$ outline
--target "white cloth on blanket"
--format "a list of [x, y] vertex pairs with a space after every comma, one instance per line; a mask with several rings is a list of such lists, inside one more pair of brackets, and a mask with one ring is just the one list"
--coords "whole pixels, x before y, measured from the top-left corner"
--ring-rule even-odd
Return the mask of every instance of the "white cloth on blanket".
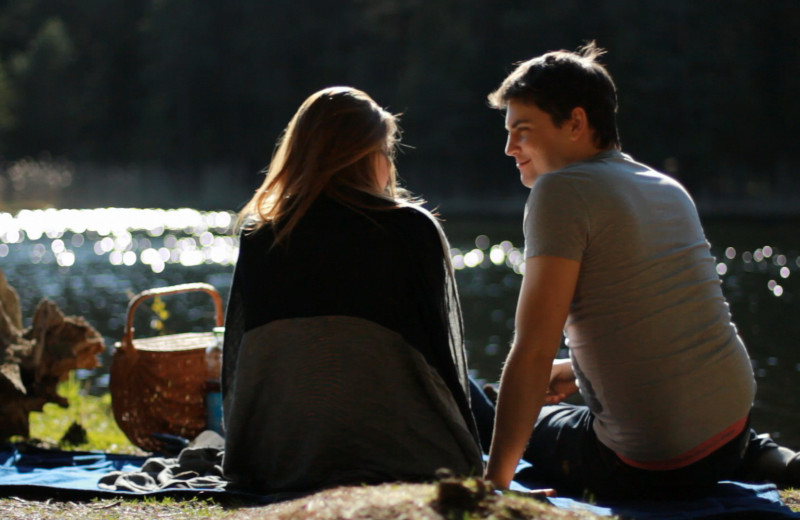
[[218, 447], [187, 447], [175, 458], [154, 457], [147, 459], [139, 470], [130, 472], [114, 471], [102, 476], [98, 483], [98, 487], [103, 490], [147, 493], [161, 490], [178, 489], [223, 490], [229, 484], [222, 475], [221, 465], [223, 453]]

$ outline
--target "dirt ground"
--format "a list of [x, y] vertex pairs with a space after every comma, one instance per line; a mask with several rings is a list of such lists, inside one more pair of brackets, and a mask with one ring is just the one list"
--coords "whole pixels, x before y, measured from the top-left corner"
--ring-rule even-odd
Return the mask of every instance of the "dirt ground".
[[240, 504], [222, 504], [201, 500], [181, 501], [168, 499], [160, 500], [133, 500], [107, 499], [84, 502], [8, 498], [0, 499], [0, 518], [7, 520], [110, 520], [121, 519], [140, 520], [167, 519], [171, 520], [198, 519], [221, 520], [340, 520], [437, 520], [464, 519], [523, 520], [530, 519], [553, 520], [592, 519], [601, 518], [588, 512], [570, 512], [553, 507], [538, 498], [511, 494], [497, 495], [480, 479], [461, 480], [453, 479], [430, 484], [387, 484], [376, 486], [342, 487], [324, 491], [302, 498], [266, 506], [248, 506]]
[[229, 520], [258, 520], [262, 519], [287, 520], [385, 520], [408, 519], [420, 520], [479, 519], [509, 520], [540, 519], [546, 520], [567, 519], [592, 519], [601, 517], [587, 512], [576, 513], [559, 509], [545, 503], [542, 499], [510, 494], [496, 495], [484, 481], [476, 479], [461, 481], [453, 479], [440, 481], [435, 484], [390, 484], [366, 487], [342, 487], [326, 491], [304, 498], [269, 506], [237, 511]]
[[[476, 520], [480, 519], [503, 520], [552, 520], [597, 519], [601, 517], [588, 512], [571, 512], [556, 508], [544, 502], [541, 498], [512, 494], [497, 495], [481, 480], [446, 479], [434, 484], [386, 484], [378, 486], [360, 486], [335, 488], [297, 499], [266, 506], [256, 506], [238, 503], [225, 504], [203, 499], [177, 500], [168, 498], [139, 500], [107, 499], [87, 501], [61, 501], [53, 499], [9, 497], [0, 499], [0, 518], [7, 520], [114, 520], [119, 519], [142, 520], [184, 520], [197, 519], [220, 520], [398, 520]], [[795, 511], [800, 511], [800, 490], [787, 489], [779, 491], [785, 503]]]

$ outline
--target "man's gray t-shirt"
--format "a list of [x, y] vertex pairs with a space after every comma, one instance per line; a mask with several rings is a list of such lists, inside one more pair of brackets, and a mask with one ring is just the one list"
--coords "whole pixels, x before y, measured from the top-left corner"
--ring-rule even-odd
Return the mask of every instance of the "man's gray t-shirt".
[[635, 461], [665, 461], [687, 453], [747, 416], [754, 397], [755, 383], [749, 358], [733, 324], [711, 253], [691, 197], [678, 182], [635, 161], [618, 151], [611, 150], [537, 178], [527, 201], [525, 223], [526, 257], [545, 255], [581, 261], [579, 278], [566, 325], [567, 341], [582, 396], [596, 417], [594, 429], [601, 442], [620, 455]]

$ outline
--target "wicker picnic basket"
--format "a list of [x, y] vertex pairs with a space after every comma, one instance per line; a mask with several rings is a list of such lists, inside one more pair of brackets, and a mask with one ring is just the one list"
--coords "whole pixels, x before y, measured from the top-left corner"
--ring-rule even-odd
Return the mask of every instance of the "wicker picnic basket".
[[122, 341], [116, 344], [110, 370], [110, 388], [113, 412], [118, 425], [132, 443], [150, 452], [164, 452], [163, 436], [160, 440], [158, 434], [177, 436], [191, 440], [206, 428], [206, 410], [204, 400], [206, 377], [205, 351], [208, 347], [216, 344], [217, 340], [213, 332], [175, 334], [137, 339], [133, 339], [133, 320], [137, 305], [150, 298], [194, 291], [201, 291], [209, 294], [214, 302], [216, 326], [222, 327], [224, 320], [221, 298], [213, 285], [202, 283], [191, 283], [143, 291], [132, 298], [128, 304], [126, 324]]

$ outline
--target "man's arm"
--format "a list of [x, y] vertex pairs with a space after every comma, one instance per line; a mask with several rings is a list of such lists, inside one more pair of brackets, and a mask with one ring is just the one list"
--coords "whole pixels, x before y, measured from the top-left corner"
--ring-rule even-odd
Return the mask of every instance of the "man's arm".
[[495, 429], [485, 477], [501, 489], [507, 488], [528, 442], [549, 386], [553, 360], [559, 347], [563, 329], [577, 282], [580, 265], [577, 261], [547, 256], [536, 256], [527, 259], [515, 319], [515, 337], [501, 377], [495, 420]]

